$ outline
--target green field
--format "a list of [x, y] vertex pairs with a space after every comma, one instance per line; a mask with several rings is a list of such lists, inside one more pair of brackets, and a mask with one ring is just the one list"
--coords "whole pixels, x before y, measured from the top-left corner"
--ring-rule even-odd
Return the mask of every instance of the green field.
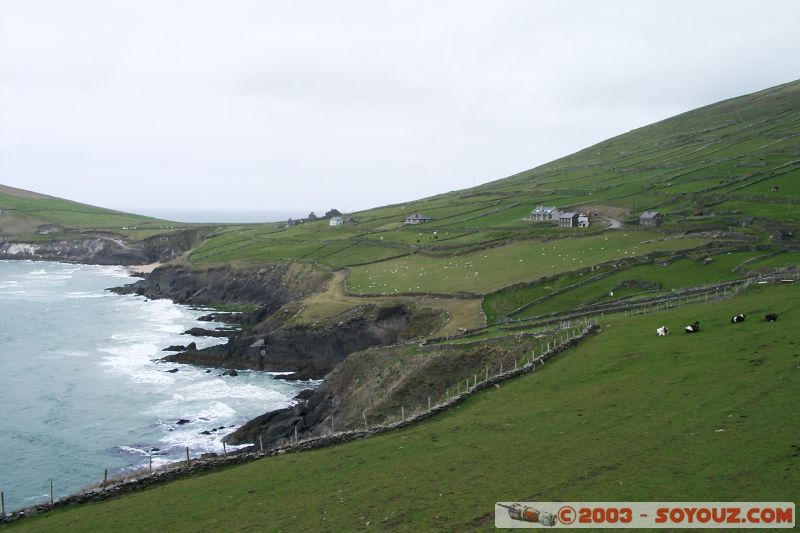
[[[800, 424], [797, 400], [800, 390], [800, 337], [788, 324], [800, 310], [800, 286], [758, 288], [734, 299], [635, 317], [606, 317], [600, 333], [531, 374], [477, 395], [458, 407], [415, 427], [344, 445], [275, 457], [166, 485], [109, 502], [54, 512], [6, 528], [10, 531], [330, 531], [488, 531], [493, 529], [493, 508], [495, 501], [796, 501], [800, 495], [797, 428]], [[696, 318], [702, 323], [700, 334], [655, 337], [655, 328], [666, 323], [676, 330]], [[771, 324], [759, 319], [766, 311], [783, 313], [781, 320]], [[729, 316], [742, 311], [751, 317], [742, 324], [730, 325]]]
[[[758, 257], [764, 253], [756, 252], [740, 252], [712, 256], [708, 262], [698, 258], [685, 258], [672, 261], [657, 262], [632, 267], [602, 278], [594, 282], [562, 292], [537, 304], [516, 313], [506, 302], [497, 302], [495, 298], [487, 298], [485, 306], [498, 307], [505, 304], [501, 309], [508, 309], [512, 318], [519, 319], [554, 312], [565, 312], [592, 303], [608, 303], [612, 301], [641, 294], [650, 297], [680, 289], [708, 285], [740, 278], [744, 275], [733, 270], [747, 259]], [[549, 295], [561, 287], [556, 283], [536, 285], [527, 290], [521, 290], [510, 292], [515, 298], [510, 303], [518, 308], [526, 303]], [[528, 300], [519, 305], [521, 294], [527, 294]]]
[[450, 258], [436, 258], [417, 255], [351, 269], [348, 285], [349, 291], [359, 294], [381, 294], [411, 292], [450, 293], [463, 292], [486, 293], [521, 281], [532, 280], [544, 276], [590, 266], [614, 259], [641, 256], [656, 251], [690, 249], [706, 244], [706, 239], [664, 239], [663, 235], [641, 232], [625, 233], [615, 232], [603, 235], [546, 242], [526, 241]]

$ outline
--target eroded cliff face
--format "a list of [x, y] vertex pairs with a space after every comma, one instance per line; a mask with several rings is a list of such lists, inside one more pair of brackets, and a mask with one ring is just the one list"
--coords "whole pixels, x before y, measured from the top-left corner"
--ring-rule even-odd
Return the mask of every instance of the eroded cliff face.
[[300, 419], [304, 430], [316, 429], [331, 413], [331, 402], [347, 402], [347, 392], [337, 385], [334, 393], [326, 377], [351, 355], [372, 347], [398, 345], [430, 335], [447, 321], [446, 312], [402, 303], [364, 304], [311, 324], [292, 322], [296, 304], [285, 306], [319, 289], [331, 275], [307, 265], [282, 263], [257, 268], [241, 269], [226, 267], [193, 268], [181, 265], [162, 266], [136, 283], [114, 290], [121, 293], [136, 294], [152, 298], [169, 298], [181, 303], [204, 305], [227, 304], [251, 304], [258, 308], [238, 320], [243, 329], [232, 334], [226, 344], [199, 350], [195, 348], [165, 357], [165, 361], [224, 368], [292, 372], [286, 379], [326, 379], [305, 401], [289, 408], [265, 414], [252, 421], [231, 437], [230, 443], [249, 442], [263, 434], [265, 443], [289, 436]]
[[384, 346], [402, 342], [425, 335], [441, 327], [447, 317], [441, 312], [428, 309], [415, 309], [405, 305], [392, 305], [380, 307], [373, 305], [365, 305], [354, 308], [314, 325], [283, 326], [274, 320], [259, 324], [230, 338], [229, 343], [200, 350], [188, 351], [164, 357], [165, 361], [227, 368], [269, 371], [292, 372], [286, 379], [322, 379], [351, 353], [375, 346]]
[[309, 265], [290, 263], [275, 263], [263, 267], [237, 268], [228, 266], [212, 267], [194, 267], [183, 265], [166, 265], [158, 268], [138, 282], [110, 290], [120, 294], [135, 294], [153, 298], [168, 298], [178, 303], [197, 305], [251, 305], [259, 308], [260, 312], [249, 320], [256, 324], [285, 304], [312, 293], [319, 289], [330, 275]]
[[198, 230], [186, 230], [135, 241], [128, 240], [116, 235], [96, 233], [64, 239], [36, 242], [28, 242], [13, 240], [0, 240], [0, 259], [26, 259], [77, 262], [88, 264], [121, 265], [148, 264], [158, 262], [165, 262], [174, 259], [197, 244], [203, 235]]

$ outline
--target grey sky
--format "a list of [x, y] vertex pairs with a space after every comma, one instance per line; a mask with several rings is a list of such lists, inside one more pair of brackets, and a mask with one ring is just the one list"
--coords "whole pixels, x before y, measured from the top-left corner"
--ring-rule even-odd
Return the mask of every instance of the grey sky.
[[701, 105], [800, 78], [800, 1], [727, 2], [556, 1], [350, 2], [182, 1], [114, 1], [4, 0], [0, 2], [0, 183], [118, 209], [175, 207], [295, 211], [366, 208], [464, 188], [541, 164], [606, 138]]

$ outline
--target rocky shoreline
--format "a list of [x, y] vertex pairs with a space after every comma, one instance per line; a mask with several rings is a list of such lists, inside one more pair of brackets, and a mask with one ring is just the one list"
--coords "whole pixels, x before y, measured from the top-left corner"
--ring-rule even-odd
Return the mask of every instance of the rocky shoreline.
[[[429, 333], [440, 326], [447, 318], [440, 312], [401, 304], [383, 305], [364, 304], [312, 324], [292, 323], [290, 312], [276, 312], [285, 306], [322, 288], [329, 275], [306, 265], [278, 263], [258, 268], [235, 268], [227, 266], [194, 269], [184, 265], [165, 265], [157, 268], [137, 282], [108, 290], [120, 294], [134, 294], [150, 298], [169, 298], [177, 303], [208, 306], [244, 307], [249, 310], [237, 313], [217, 312], [201, 317], [208, 320], [222, 321], [233, 327], [214, 330], [196, 328], [185, 333], [227, 337], [227, 343], [200, 349], [192, 342], [185, 346], [171, 346], [162, 361], [223, 369], [232, 371], [245, 369], [273, 372], [287, 372], [278, 379], [293, 380], [322, 380], [350, 354], [370, 348], [402, 343]], [[226, 439], [227, 444], [253, 443], [260, 437], [264, 445], [271, 445], [294, 434], [301, 419], [303, 433], [314, 431], [325, 420], [331, 407], [327, 386], [323, 380], [319, 389], [308, 393], [291, 407], [266, 413], [249, 422]]]

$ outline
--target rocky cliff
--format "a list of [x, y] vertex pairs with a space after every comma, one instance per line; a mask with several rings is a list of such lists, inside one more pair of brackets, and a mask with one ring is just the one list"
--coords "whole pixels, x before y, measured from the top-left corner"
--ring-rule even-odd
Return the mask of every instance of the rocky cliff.
[[27, 259], [78, 262], [88, 264], [122, 265], [145, 264], [170, 261], [196, 245], [202, 237], [200, 230], [183, 230], [168, 234], [160, 235], [137, 241], [129, 240], [117, 235], [95, 233], [77, 236], [66, 239], [49, 240], [38, 242], [27, 242], [10, 239], [3, 240], [0, 236], [0, 259]]
[[224, 305], [245, 305], [259, 308], [260, 312], [251, 321], [257, 324], [284, 304], [315, 292], [330, 275], [305, 264], [289, 263], [275, 263], [266, 266], [237, 268], [229, 266], [211, 267], [192, 267], [184, 265], [166, 265], [158, 268], [138, 282], [110, 290], [120, 294], [136, 294], [152, 298], [168, 298], [178, 303], [209, 306]]
[[[169, 298], [180, 303], [203, 305], [248, 305], [256, 308], [238, 321], [243, 329], [232, 334], [226, 344], [199, 350], [191, 349], [165, 357], [166, 361], [226, 368], [293, 372], [287, 379], [320, 379], [337, 369], [352, 353], [362, 353], [370, 347], [390, 346], [426, 336], [441, 327], [448, 320], [445, 312], [402, 303], [364, 304], [311, 324], [291, 322], [293, 307], [287, 305], [321, 288], [330, 275], [303, 264], [276, 263], [256, 268], [211, 267], [193, 268], [183, 265], [169, 265], [158, 268], [138, 282], [113, 290], [119, 293], [136, 294], [152, 298]], [[303, 431], [313, 431], [331, 414], [331, 403], [347, 402], [347, 392], [338, 379], [333, 389], [326, 379], [310, 396], [292, 407], [265, 414], [252, 421], [231, 437], [230, 443], [249, 442], [263, 434], [265, 444], [288, 436], [301, 418]]]
[[188, 351], [164, 357], [165, 361], [229, 368], [293, 372], [289, 379], [321, 379], [338, 365], [348, 354], [374, 346], [386, 346], [425, 335], [440, 327], [447, 318], [440, 312], [427, 309], [418, 309], [405, 305], [394, 304], [385, 306], [365, 305], [356, 307], [314, 325], [282, 325], [274, 319], [261, 323], [230, 338], [229, 343], [200, 350]]

